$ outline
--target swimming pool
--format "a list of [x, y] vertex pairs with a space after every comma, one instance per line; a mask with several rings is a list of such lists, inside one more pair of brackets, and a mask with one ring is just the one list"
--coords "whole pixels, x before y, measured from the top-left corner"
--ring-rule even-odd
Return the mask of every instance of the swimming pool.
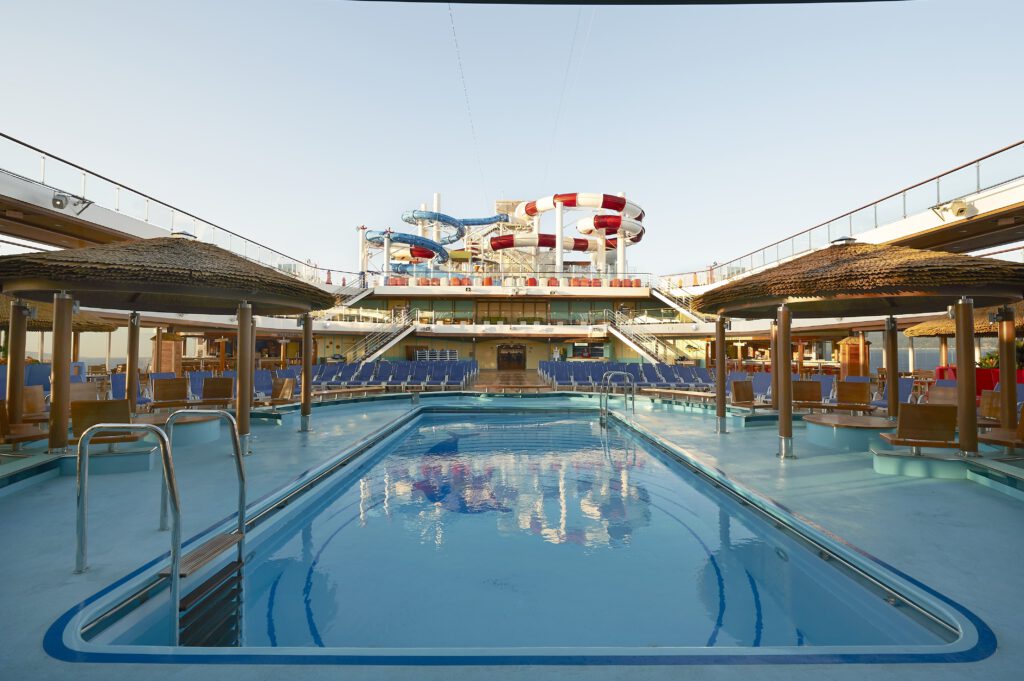
[[[665, 663], [716, 659], [720, 662], [924, 661], [978, 659], [979, 633], [956, 606], [905, 577], [893, 574], [811, 528], [792, 528], [772, 506], [713, 472], [682, 464], [676, 452], [621, 424], [602, 429], [595, 414], [554, 410], [481, 412], [421, 408], [313, 490], [272, 508], [275, 512], [249, 534], [238, 618], [244, 644], [236, 649], [161, 647], [167, 621], [158, 597], [86, 641], [74, 641], [74, 622], [64, 634], [81, 659], [100, 654], [106, 659], [184, 661], [220, 655], [235, 661], [281, 660], [283, 655], [323, 662], [410, 660], [556, 662], [587, 660]], [[96, 600], [94, 611], [117, 596], [114, 589]], [[79, 623], [93, 617], [83, 608]]]

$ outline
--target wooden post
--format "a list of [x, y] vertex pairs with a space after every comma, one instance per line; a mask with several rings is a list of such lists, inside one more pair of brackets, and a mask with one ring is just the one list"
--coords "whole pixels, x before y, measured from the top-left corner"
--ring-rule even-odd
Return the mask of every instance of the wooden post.
[[287, 356], [287, 351], [288, 343], [287, 338], [283, 337], [279, 339], [279, 363], [280, 369], [286, 369], [288, 365]]
[[236, 418], [243, 454], [249, 454], [250, 418], [251, 397], [253, 389], [252, 382], [253, 351], [252, 330], [252, 306], [244, 301], [239, 306], [237, 311], [238, 339], [236, 350]]
[[973, 300], [963, 297], [955, 306], [957, 369], [957, 405], [960, 452], [965, 456], [977, 456], [978, 448], [977, 434], [976, 375], [973, 363], [975, 342], [974, 335], [974, 317]]
[[1017, 399], [1015, 326], [1014, 311], [1012, 307], [1004, 306], [998, 312], [999, 348], [1000, 401], [1001, 405], [1000, 420], [1003, 428], [1013, 430], [1017, 427]]
[[870, 363], [867, 349], [866, 334], [864, 330], [858, 332], [858, 353], [859, 371], [858, 375], [863, 376], [870, 376]]
[[53, 336], [48, 446], [51, 453], [65, 452], [68, 442], [69, 401], [70, 393], [70, 370], [72, 346], [72, 310], [74, 302], [72, 296], [64, 292], [54, 294], [53, 323]]
[[727, 361], [726, 330], [726, 317], [719, 317], [716, 323], [715, 351], [716, 357], [716, 432], [722, 434], [727, 433], [726, 414], [726, 384], [727, 378], [726, 365]]
[[939, 366], [949, 366], [948, 351], [948, 337], [944, 335], [939, 337]]
[[304, 432], [309, 430], [309, 422], [311, 414], [312, 401], [311, 397], [312, 389], [313, 343], [313, 323], [311, 314], [305, 313], [302, 318], [303, 326], [301, 383], [301, 403], [300, 430]]
[[778, 331], [777, 320], [772, 320], [770, 326], [770, 343], [771, 379], [771, 403], [773, 408], [778, 409], [778, 393], [779, 387], [778, 382], [779, 372]]
[[219, 349], [219, 371], [222, 375], [226, 368], [226, 359], [227, 337], [222, 337], [218, 339]]
[[886, 377], [887, 405], [888, 418], [895, 421], [898, 416], [899, 404], [898, 381], [899, 377], [897, 326], [895, 318], [891, 316], [886, 319], [885, 338]]
[[801, 340], [797, 344], [796, 374], [802, 379], [804, 375], [804, 363], [805, 341]]
[[25, 368], [27, 333], [27, 321], [30, 311], [28, 305], [20, 300], [16, 299], [11, 302], [9, 333], [8, 337], [7, 398], [8, 418], [11, 423], [21, 423], [23, 414], [23, 392], [25, 380]]
[[780, 358], [784, 359], [784, 364], [778, 376], [779, 390], [778, 402], [779, 446], [778, 456], [783, 459], [796, 458], [793, 451], [792, 434], [792, 378], [790, 361], [792, 356], [791, 329], [791, 313], [787, 305], [781, 305], [778, 309], [777, 330], [777, 340]]
[[129, 316], [126, 370], [126, 397], [129, 403], [130, 411], [132, 415], [136, 414], [139, 385], [139, 349], [141, 316], [136, 312], [132, 312]]
[[163, 368], [162, 365], [162, 327], [157, 326], [155, 330], [153, 356], [151, 364], [154, 372], [161, 372]]
[[72, 337], [72, 353], [71, 362], [78, 362], [80, 358], [80, 354], [81, 332], [75, 331]]

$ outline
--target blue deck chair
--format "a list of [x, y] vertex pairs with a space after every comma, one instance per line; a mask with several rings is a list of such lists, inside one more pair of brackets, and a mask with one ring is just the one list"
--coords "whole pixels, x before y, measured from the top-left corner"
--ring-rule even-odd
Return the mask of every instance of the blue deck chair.
[[641, 366], [642, 374], [649, 386], [660, 388], [670, 388], [671, 384], [666, 381], [661, 375], [655, 365], [651, 364], [645, 364]]
[[213, 371], [194, 371], [188, 373], [189, 387], [189, 391], [193, 399], [202, 399], [202, 388], [204, 379], [208, 377], [212, 377]]
[[430, 363], [429, 375], [424, 384], [426, 386], [432, 386], [443, 387], [447, 372], [446, 368], [442, 362], [436, 361], [431, 361]]
[[871, 377], [867, 376], [849, 375], [844, 380], [848, 382], [869, 383], [871, 382]]
[[273, 378], [270, 370], [261, 370], [254, 370], [253, 383], [253, 389], [255, 394], [261, 398], [265, 398], [271, 396], [273, 392]]
[[821, 392], [823, 400], [827, 402], [831, 401], [834, 397], [835, 383], [835, 376], [824, 374], [816, 374], [811, 376], [811, 380], [821, 383]]
[[393, 363], [388, 362], [378, 362], [373, 376], [365, 381], [363, 385], [370, 386], [379, 386], [386, 385], [390, 378], [394, 369]]
[[575, 383], [573, 377], [572, 370], [568, 362], [560, 362], [553, 368], [552, 377], [552, 383], [555, 388], [573, 388]]
[[459, 364], [453, 367], [448, 374], [445, 380], [445, 386], [455, 387], [459, 389], [463, 389], [466, 378], [464, 365]]
[[412, 370], [411, 362], [403, 362], [401, 363], [396, 363], [394, 370], [386, 383], [387, 386], [404, 386], [411, 376]]
[[[914, 378], [910, 377], [900, 377], [898, 380], [898, 402], [903, 403], [907, 403], [911, 401], [913, 396]], [[886, 407], [888, 402], [887, 390], [888, 386], [885, 382], [880, 398], [872, 401], [871, 404], [877, 407]]]
[[572, 379], [575, 387], [578, 389], [582, 388], [587, 389], [591, 389], [594, 384], [588, 364], [581, 362], [570, 363], [572, 371]]
[[755, 400], [763, 402], [768, 401], [771, 387], [772, 375], [770, 372], [756, 372], [751, 375], [751, 379]]
[[[127, 373], [116, 373], [111, 375], [111, 395], [113, 400], [121, 400], [126, 399], [126, 385]], [[136, 404], [148, 404], [151, 400], [141, 394], [140, 382], [137, 386]]]
[[[352, 386], [362, 386], [372, 379], [376, 369], [375, 363], [365, 363], [358, 367], [358, 370], [352, 374], [350, 378], [345, 381], [345, 385]], [[335, 382], [330, 382], [330, 385], [335, 385]]]
[[935, 387], [946, 387], [955, 388], [957, 384], [955, 379], [937, 379], [934, 384]]
[[44, 394], [50, 393], [50, 381], [51, 365], [47, 363], [34, 363], [25, 365], [25, 386], [40, 385], [43, 387]]
[[707, 385], [698, 376], [697, 372], [695, 371], [696, 367], [684, 365], [677, 365], [669, 368], [674, 369], [677, 381], [674, 387], [684, 389], [692, 390], [701, 388]]
[[706, 367], [698, 366], [689, 367], [692, 371], [694, 376], [700, 384], [707, 386], [713, 385], [714, 380]]
[[429, 371], [429, 365], [423, 361], [415, 361], [410, 377], [406, 382], [406, 386], [414, 385], [422, 387], [425, 383], [428, 377]]

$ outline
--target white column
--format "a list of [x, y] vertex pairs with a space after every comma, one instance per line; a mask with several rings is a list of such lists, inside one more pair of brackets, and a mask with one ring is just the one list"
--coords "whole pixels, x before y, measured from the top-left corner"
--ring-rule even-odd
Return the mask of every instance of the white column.
[[[626, 231], [620, 228], [617, 233], [616, 254], [616, 265], [617, 277], [621, 279], [625, 277], [627, 272], [626, 265]], [[619, 193], [618, 196], [625, 199], [625, 193]]]
[[384, 272], [385, 276], [390, 276], [391, 272], [391, 263], [392, 243], [390, 235], [390, 232], [386, 232], [384, 239]]
[[44, 342], [45, 332], [41, 331], [39, 333], [38, 360], [40, 363], [44, 363]]
[[[440, 242], [441, 236], [441, 223], [436, 221], [433, 224], [432, 239], [436, 242]], [[441, 209], [441, 201], [439, 193], [433, 193], [433, 211], [439, 213]]]
[[[421, 220], [417, 220], [417, 234], [422, 237], [426, 237], [426, 225], [425, 221]], [[427, 211], [427, 203], [420, 203], [420, 211]]]
[[357, 230], [357, 236], [359, 243], [360, 272], [366, 273], [368, 269], [369, 246], [366, 240], [366, 229], [365, 225], [361, 225]]
[[603, 274], [606, 270], [607, 263], [606, 240], [604, 233], [600, 230], [595, 231], [598, 241], [598, 249], [595, 255], [595, 267], [596, 271]]
[[[539, 213], [533, 218], [532, 235], [539, 240], [540, 228], [540, 214]], [[536, 262], [539, 255], [539, 248], [536, 246], [531, 249], [534, 260], [534, 266], [536, 269]]]
[[112, 332], [108, 332], [107, 338], [105, 360], [105, 366], [107, 371], [110, 371], [111, 358], [112, 336]]
[[908, 337], [908, 370], [911, 374], [915, 371], [916, 365], [915, 358], [914, 337]]
[[562, 245], [564, 222], [564, 207], [562, 201], [555, 201], [555, 264], [556, 276], [560, 277], [564, 267], [563, 243]]

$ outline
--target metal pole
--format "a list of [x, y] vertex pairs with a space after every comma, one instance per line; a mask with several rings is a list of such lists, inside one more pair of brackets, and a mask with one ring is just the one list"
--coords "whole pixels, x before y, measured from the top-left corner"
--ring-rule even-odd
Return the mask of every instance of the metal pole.
[[797, 458], [793, 452], [792, 429], [792, 387], [791, 362], [792, 354], [791, 331], [791, 313], [787, 305], [781, 305], [778, 309], [777, 326], [778, 324], [777, 341], [781, 363], [779, 367], [780, 372], [778, 378], [779, 390], [778, 403], [779, 445], [778, 456], [782, 459]]
[[948, 337], [943, 335], [939, 337], [939, 366], [949, 366], [948, 351]]
[[51, 393], [48, 446], [50, 453], [65, 452], [68, 442], [68, 430], [72, 333], [72, 308], [74, 302], [72, 296], [64, 292], [54, 294], [52, 363], [51, 368]]
[[139, 345], [141, 316], [136, 312], [132, 312], [129, 316], [127, 357], [126, 364], [126, 397], [129, 403], [130, 413], [135, 415], [137, 407], [137, 399], [139, 388]]
[[309, 431], [309, 424], [311, 413], [312, 401], [311, 397], [312, 389], [313, 330], [312, 314], [306, 313], [302, 317], [303, 325], [302, 359], [301, 382], [301, 402], [300, 431]]
[[564, 266], [564, 258], [562, 241], [564, 228], [564, 204], [560, 201], [555, 201], [555, 266], [556, 276], [559, 277], [559, 284]]
[[236, 379], [237, 383], [236, 400], [236, 416], [240, 441], [243, 454], [247, 454], [251, 451], [249, 445], [250, 433], [250, 398], [253, 389], [252, 382], [253, 359], [252, 354], [253, 347], [252, 338], [252, 306], [243, 300], [238, 307], [237, 314], [238, 336], [236, 352]]
[[727, 434], [726, 403], [726, 383], [727, 379], [726, 368], [726, 317], [719, 317], [716, 323], [715, 349], [716, 361], [716, 432], [720, 434]]
[[7, 399], [8, 417], [10, 423], [18, 423], [22, 422], [23, 406], [23, 391], [25, 380], [25, 370], [27, 327], [27, 321], [30, 311], [28, 305], [21, 300], [15, 299], [11, 303], [9, 332], [8, 336]]
[[914, 342], [914, 338], [909, 336], [908, 341], [908, 371], [913, 375], [916, 369], [916, 360]]
[[769, 351], [771, 374], [771, 404], [773, 409], [778, 409], [778, 395], [779, 385], [778, 380], [780, 373], [780, 356], [778, 350], [778, 329], [777, 320], [772, 320], [770, 326], [770, 347]]
[[886, 319], [885, 334], [886, 381], [887, 401], [887, 414], [890, 421], [898, 419], [899, 401], [898, 383], [899, 373], [897, 335], [897, 325], [895, 317], [891, 316]]
[[977, 434], [976, 375], [972, 360], [974, 356], [974, 319], [973, 300], [963, 297], [955, 306], [957, 369], [957, 408], [960, 452], [964, 456], [977, 456], [978, 448]]
[[1016, 353], [1014, 311], [1012, 307], [1004, 306], [999, 311], [999, 363], [1001, 407], [1000, 414], [1001, 425], [1005, 429], [1015, 430], [1017, 424]]

